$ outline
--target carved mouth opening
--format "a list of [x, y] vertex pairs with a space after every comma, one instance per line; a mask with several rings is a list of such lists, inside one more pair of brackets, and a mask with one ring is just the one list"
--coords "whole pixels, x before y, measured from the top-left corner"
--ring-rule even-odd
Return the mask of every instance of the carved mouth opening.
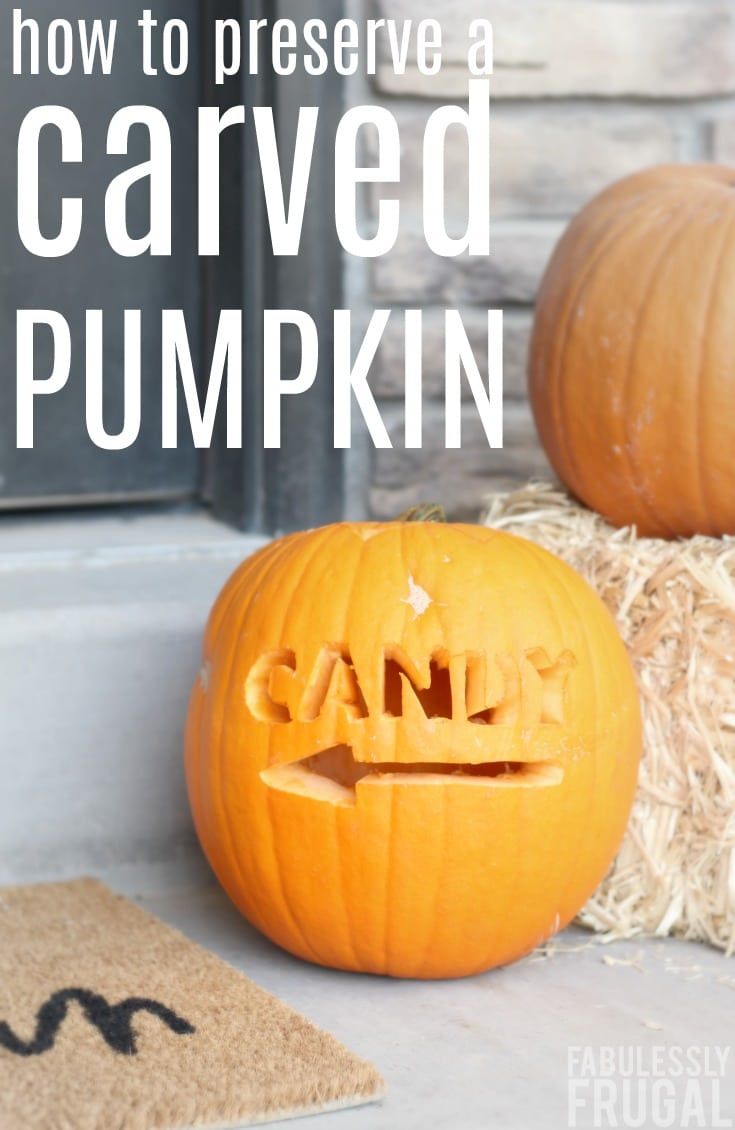
[[554, 761], [500, 761], [475, 764], [419, 762], [413, 763], [368, 763], [356, 761], [349, 745], [339, 745], [296, 762], [273, 766], [261, 772], [261, 778], [269, 787], [336, 800], [354, 799], [357, 783], [405, 782], [410, 776], [416, 783], [441, 783], [451, 778], [453, 783], [496, 787], [546, 787], [560, 784], [564, 775], [562, 767]]

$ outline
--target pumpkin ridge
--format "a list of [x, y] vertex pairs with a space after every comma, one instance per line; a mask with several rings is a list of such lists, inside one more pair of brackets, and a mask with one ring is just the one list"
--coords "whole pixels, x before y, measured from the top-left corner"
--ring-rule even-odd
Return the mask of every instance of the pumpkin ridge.
[[[588, 292], [593, 280], [597, 277], [601, 266], [604, 266], [607, 253], [622, 233], [632, 240], [634, 231], [636, 236], [645, 240], [648, 232], [649, 216], [642, 208], [635, 216], [636, 224], [630, 223], [630, 217], [626, 212], [624, 222], [614, 231], [614, 236], [603, 245], [598, 245], [594, 258], [590, 260], [589, 267], [582, 279], [565, 328], [560, 354], [557, 400], [558, 424], [566, 450], [570, 481], [574, 484], [575, 493], [583, 499], [587, 492], [587, 486], [584, 474], [580, 472], [580, 461], [575, 450], [575, 444], [570, 435], [565, 423], [569, 401], [568, 381], [564, 375], [567, 368], [566, 362], [570, 348], [571, 342], [574, 309]], [[634, 341], [634, 334], [631, 330], [631, 345]], [[647, 204], [647, 197], [641, 197], [642, 202]]]
[[641, 201], [634, 199], [622, 213], [614, 213], [611, 217], [604, 214], [599, 230], [594, 236], [590, 235], [589, 261], [576, 284], [562, 300], [563, 313], [560, 318], [558, 311], [556, 317], [564, 324], [559, 343], [555, 343], [555, 356], [545, 395], [559, 440], [557, 454], [562, 464], [571, 469], [571, 473], [560, 477], [576, 478], [571, 451], [571, 444], [564, 425], [565, 384], [564, 375], [564, 359], [568, 346], [574, 314], [590, 278], [609, 247], [617, 238], [620, 232], [627, 226], [630, 212], [635, 212]]
[[[593, 246], [589, 262], [577, 289], [572, 291], [575, 296], [567, 312], [561, 342], [555, 387], [555, 424], [566, 452], [567, 474], [560, 472], [560, 477], [569, 482], [576, 496], [587, 501], [587, 486], [585, 476], [581, 474], [579, 461], [574, 452], [574, 446], [565, 423], [567, 417], [568, 389], [564, 373], [566, 368], [565, 359], [569, 351], [574, 310], [596, 276], [608, 252], [622, 234], [627, 234], [631, 240], [635, 231], [636, 237], [645, 241], [649, 233], [649, 217], [646, 210], [653, 196], [655, 202], [655, 189], [649, 188], [634, 197], [631, 208], [623, 213], [623, 220], [610, 234], [610, 227], [605, 234], [612, 235], [607, 241], [598, 240]], [[635, 335], [631, 330], [629, 349], [634, 345]], [[624, 433], [622, 446], [624, 451], [627, 438]], [[630, 223], [632, 211], [636, 223]], [[639, 206], [640, 212], [635, 214]]]
[[[427, 935], [417, 967], [423, 973], [426, 969], [433, 945], [436, 932], [436, 924], [439, 920], [440, 894], [446, 883], [447, 873], [446, 867], [440, 867], [437, 871], [434, 883], [433, 901], [433, 911], [434, 925]], [[442, 845], [441, 855], [446, 855], [448, 831], [447, 810], [449, 799], [448, 792], [445, 788], [442, 792], [442, 829], [441, 833]]]
[[[300, 561], [296, 578], [292, 582], [290, 595], [284, 603], [279, 629], [275, 636], [279, 639], [287, 638], [288, 634], [286, 628], [292, 609], [295, 605], [305, 578], [311, 566], [320, 553], [324, 552], [325, 566], [331, 562], [331, 557], [326, 550], [326, 545], [339, 527], [324, 527], [314, 532], [312, 550]], [[267, 796], [267, 803], [271, 818], [268, 822], [270, 833], [270, 846], [275, 866], [282, 903], [288, 916], [296, 927], [304, 947], [312, 956], [317, 964], [327, 964], [314, 946], [305, 929], [286, 897], [286, 888], [283, 876], [283, 867], [274, 832], [275, 824], [273, 817], [273, 798], [269, 790]]]
[[358, 950], [355, 941], [346, 889], [345, 876], [345, 867], [344, 854], [341, 850], [342, 846], [341, 807], [335, 804], [333, 808], [335, 845], [338, 856], [337, 866], [339, 878], [339, 888], [342, 907], [342, 913], [346, 926], [346, 931], [354, 967], [359, 966]]
[[[344, 604], [344, 611], [341, 618], [347, 626], [349, 622], [349, 615], [358, 585], [365, 552], [365, 543], [361, 538], [360, 545], [360, 550], [354, 565], [352, 577]], [[340, 858], [339, 867], [341, 895], [344, 908], [344, 914], [350, 946], [355, 964], [358, 965], [358, 948], [355, 941], [351, 917], [349, 913], [345, 887], [344, 866]], [[337, 843], [341, 845], [341, 833], [339, 811], [335, 805], [335, 821], [337, 832]], [[349, 638], [352, 634], [347, 629], [344, 634]]]
[[[383, 910], [384, 916], [383, 961], [384, 970], [389, 970], [393, 939], [391, 915], [393, 876], [395, 869], [394, 858], [396, 854], [396, 832], [398, 820], [396, 809], [396, 789], [390, 789], [388, 818], [389, 836], [386, 854], [387, 869], [384, 884], [384, 897]], [[398, 532], [397, 549], [401, 573], [406, 576], [410, 571], [410, 566], [406, 559], [406, 525], [400, 524], [396, 527]], [[402, 634], [404, 634], [409, 613], [409, 605], [404, 606], [404, 622], [402, 626]]]
[[[700, 361], [697, 374], [695, 406], [696, 410], [695, 425], [695, 434], [699, 437], [703, 413], [703, 403], [705, 399], [705, 389], [708, 370], [705, 365], [705, 358], [708, 345], [706, 332], [707, 320], [707, 312], [713, 300], [726, 259], [726, 254], [730, 245], [730, 238], [735, 222], [735, 212], [724, 227], [723, 234], [715, 261], [707, 296], [703, 306], [702, 328], [700, 342]], [[699, 479], [700, 495], [703, 512], [712, 533], [717, 532], [718, 523], [714, 521], [710, 507], [706, 482], [706, 475], [701, 441], [697, 438], [695, 443], [696, 461]]]
[[[233, 635], [232, 649], [225, 682], [226, 698], [230, 698], [232, 682], [237, 666], [237, 645], [250, 610], [253, 596], [258, 593], [260, 584], [269, 573], [283, 563], [300, 539], [292, 536], [274, 544], [276, 548], [272, 555], [265, 554], [261, 569], [256, 573], [256, 584], [251, 580], [252, 596], [244, 602], [244, 606], [236, 610], [237, 618], [237, 628]], [[239, 846], [234, 835], [228, 808], [223, 794], [226, 777], [222, 770], [222, 756], [225, 744], [224, 737], [224, 714], [223, 712], [219, 738], [213, 747], [219, 752], [216, 765], [219, 784], [218, 797], [223, 819], [232, 864], [230, 869], [239, 877], [241, 885], [247, 889], [247, 883], [240, 857]], [[249, 897], [253, 899], [253, 891], [248, 891]]]
[[[558, 591], [562, 593], [567, 604], [577, 616], [581, 618], [580, 609], [570, 589], [565, 582], [563, 569], [556, 569], [554, 575], [554, 580]], [[581, 859], [586, 858], [589, 842], [595, 823], [594, 819], [587, 822], [578, 830], [576, 856]], [[593, 702], [596, 706], [593, 712], [596, 716], [600, 699], [598, 673], [591, 650], [587, 633], [584, 632], [584, 643], [587, 656], [593, 675]], [[592, 769], [589, 780], [587, 805], [591, 808], [599, 806], [593, 804], [595, 798], [598, 794], [597, 784], [598, 770], [596, 759], [591, 757]], [[571, 877], [568, 876], [559, 900], [562, 905], [566, 902], [571, 884]], [[532, 543], [528, 543], [533, 556], [540, 557], [539, 548]], [[554, 608], [554, 617], [558, 624], [558, 614]], [[597, 737], [596, 733], [592, 739], [592, 745]]]
[[[553, 558], [548, 562], [547, 553], [533, 542], [525, 541], [522, 548], [534, 562], [537, 572], [547, 583], [550, 576], [557, 590], [562, 596], [566, 604], [579, 616], [579, 610], [564, 582], [563, 574], [564, 570], [560, 563]], [[545, 591], [546, 602], [558, 631], [560, 646], [564, 644], [564, 634], [559, 613], [550, 598], [548, 591]], [[566, 902], [573, 878], [570, 873], [558, 897], [558, 902], [562, 907]], [[596, 765], [593, 766], [588, 795], [588, 805], [596, 794]], [[582, 859], [581, 849], [583, 841], [590, 839], [584, 828], [579, 831], [575, 856]], [[585, 632], [585, 642], [591, 666], [595, 671], [594, 660]], [[557, 827], [565, 821], [564, 813], [560, 811], [557, 821]], [[597, 701], [599, 698], [595, 678], [594, 694]], [[552, 570], [551, 565], [556, 566]]]
[[[696, 206], [684, 209], [682, 221], [666, 241], [651, 265], [645, 289], [636, 313], [634, 325], [631, 331], [629, 349], [625, 364], [622, 385], [622, 395], [623, 405], [627, 404], [629, 392], [635, 366], [636, 352], [638, 340], [637, 336], [649, 309], [649, 301], [657, 285], [660, 269], [681, 237], [686, 236], [689, 217], [696, 211]], [[674, 536], [673, 532], [657, 513], [637, 472], [638, 467], [635, 437], [631, 436], [628, 427], [628, 415], [622, 415], [622, 450], [631, 470], [633, 481], [638, 484], [637, 495], [640, 502], [655, 526], [659, 526], [665, 530], [669, 536]]]
[[[517, 898], [524, 868], [529, 854], [527, 848], [529, 833], [528, 828], [529, 824], [527, 810], [533, 799], [523, 793], [519, 799], [520, 811], [517, 815], [517, 821], [521, 843], [512, 883], [508, 884], [505, 898], [498, 908], [495, 917], [497, 923], [503, 923], [509, 914], [512, 914], [512, 908]], [[535, 574], [541, 578], [540, 591], [544, 591], [542, 582], [548, 579], [549, 563], [543, 555], [535, 553], [532, 543], [518, 538], [517, 550], [533, 562]], [[558, 618], [546, 593], [546, 604], [550, 609], [555, 622], [559, 628]], [[559, 629], [559, 643], [563, 645], [563, 633]], [[533, 947], [529, 944], [528, 949]]]
[[[266, 564], [271, 558], [279, 556], [276, 547], [273, 543], [242, 565], [237, 568], [229, 579], [211, 612], [205, 632], [202, 659], [205, 666], [219, 649], [221, 636], [231, 610], [235, 607], [242, 590], [251, 579], [250, 565], [254, 565], [260, 555], [261, 572], [265, 570]], [[200, 716], [199, 734], [195, 743], [195, 750], [199, 779], [203, 780], [202, 763], [207, 752], [202, 733], [205, 723], [208, 704], [203, 704]], [[202, 819], [211, 822], [211, 811], [214, 799], [212, 785], [208, 784], [208, 803], [201, 805]], [[221, 781], [219, 766], [215, 763], [218, 770], [216, 776]], [[224, 812], [224, 805], [220, 799], [220, 806]], [[218, 748], [218, 742], [213, 742], [214, 748]]]
[[[257, 560], [263, 570], [269, 558], [279, 555], [274, 545], [269, 545], [235, 570], [224, 586], [210, 614], [205, 631], [202, 658], [205, 665], [217, 653], [222, 645], [222, 638], [230, 614], [236, 609], [238, 596], [257, 571], [253, 568]], [[206, 799], [200, 808], [204, 825], [201, 837], [207, 842], [206, 828], [213, 823], [212, 810], [218, 808], [225, 812], [224, 800], [216, 797], [217, 789], [212, 781], [221, 782], [222, 776], [220, 771], [221, 735], [212, 740], [211, 747], [215, 752], [209, 775], [202, 772], [201, 765], [207, 755], [207, 749], [201, 733], [205, 725], [207, 712], [210, 708], [208, 703], [200, 714], [200, 733], [198, 739], [194, 738], [195, 753], [200, 764], [199, 777], [206, 782]], [[210, 862], [218, 877], [221, 866], [215, 866], [214, 860], [210, 858]], [[211, 686], [209, 693], [214, 693]]]

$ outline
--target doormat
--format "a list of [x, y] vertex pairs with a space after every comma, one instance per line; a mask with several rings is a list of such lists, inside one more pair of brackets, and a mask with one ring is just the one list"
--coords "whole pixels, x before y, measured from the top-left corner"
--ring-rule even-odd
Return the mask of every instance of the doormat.
[[383, 1085], [377, 1072], [313, 1025], [213, 955], [93, 880], [0, 890], [0, 1130], [172, 1130], [187, 1127], [231, 1127], [349, 1107], [379, 1098]]

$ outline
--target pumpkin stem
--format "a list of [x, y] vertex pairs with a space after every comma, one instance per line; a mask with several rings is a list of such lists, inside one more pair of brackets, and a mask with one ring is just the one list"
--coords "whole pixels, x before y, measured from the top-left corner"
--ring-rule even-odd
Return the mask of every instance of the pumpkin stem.
[[426, 522], [447, 523], [447, 518], [446, 511], [442, 505], [437, 503], [422, 503], [410, 508], [400, 515], [396, 520], [400, 522]]

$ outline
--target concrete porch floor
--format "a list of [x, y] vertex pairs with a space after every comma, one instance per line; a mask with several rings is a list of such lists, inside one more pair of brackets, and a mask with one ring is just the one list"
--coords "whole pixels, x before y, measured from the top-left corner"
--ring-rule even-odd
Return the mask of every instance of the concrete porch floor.
[[[735, 1025], [735, 963], [707, 946], [672, 940], [637, 940], [604, 945], [582, 929], [570, 928], [551, 942], [548, 957], [538, 952], [516, 965], [470, 979], [451, 982], [405, 982], [340, 973], [305, 964], [276, 948], [248, 926], [217, 888], [209, 887], [140, 896], [141, 905], [217, 954], [376, 1065], [388, 1085], [383, 1103], [299, 1120], [295, 1126], [352, 1130], [557, 1130], [572, 1125], [587, 1127], [612, 1124], [595, 1120], [591, 1088], [584, 1085], [576, 1092], [583, 1103], [573, 1122], [568, 1105], [568, 1048], [589, 1046], [596, 1056], [601, 1046], [639, 1049], [647, 1064], [654, 1049], [731, 1047]], [[686, 1122], [680, 1106], [674, 1122], [656, 1122], [649, 1106], [644, 1122], [627, 1121], [627, 1125], [728, 1126], [735, 1117], [735, 1053], [731, 1053], [719, 1085], [719, 1110], [712, 1096], [710, 1080], [702, 1085], [705, 1122], [694, 1111]]]

